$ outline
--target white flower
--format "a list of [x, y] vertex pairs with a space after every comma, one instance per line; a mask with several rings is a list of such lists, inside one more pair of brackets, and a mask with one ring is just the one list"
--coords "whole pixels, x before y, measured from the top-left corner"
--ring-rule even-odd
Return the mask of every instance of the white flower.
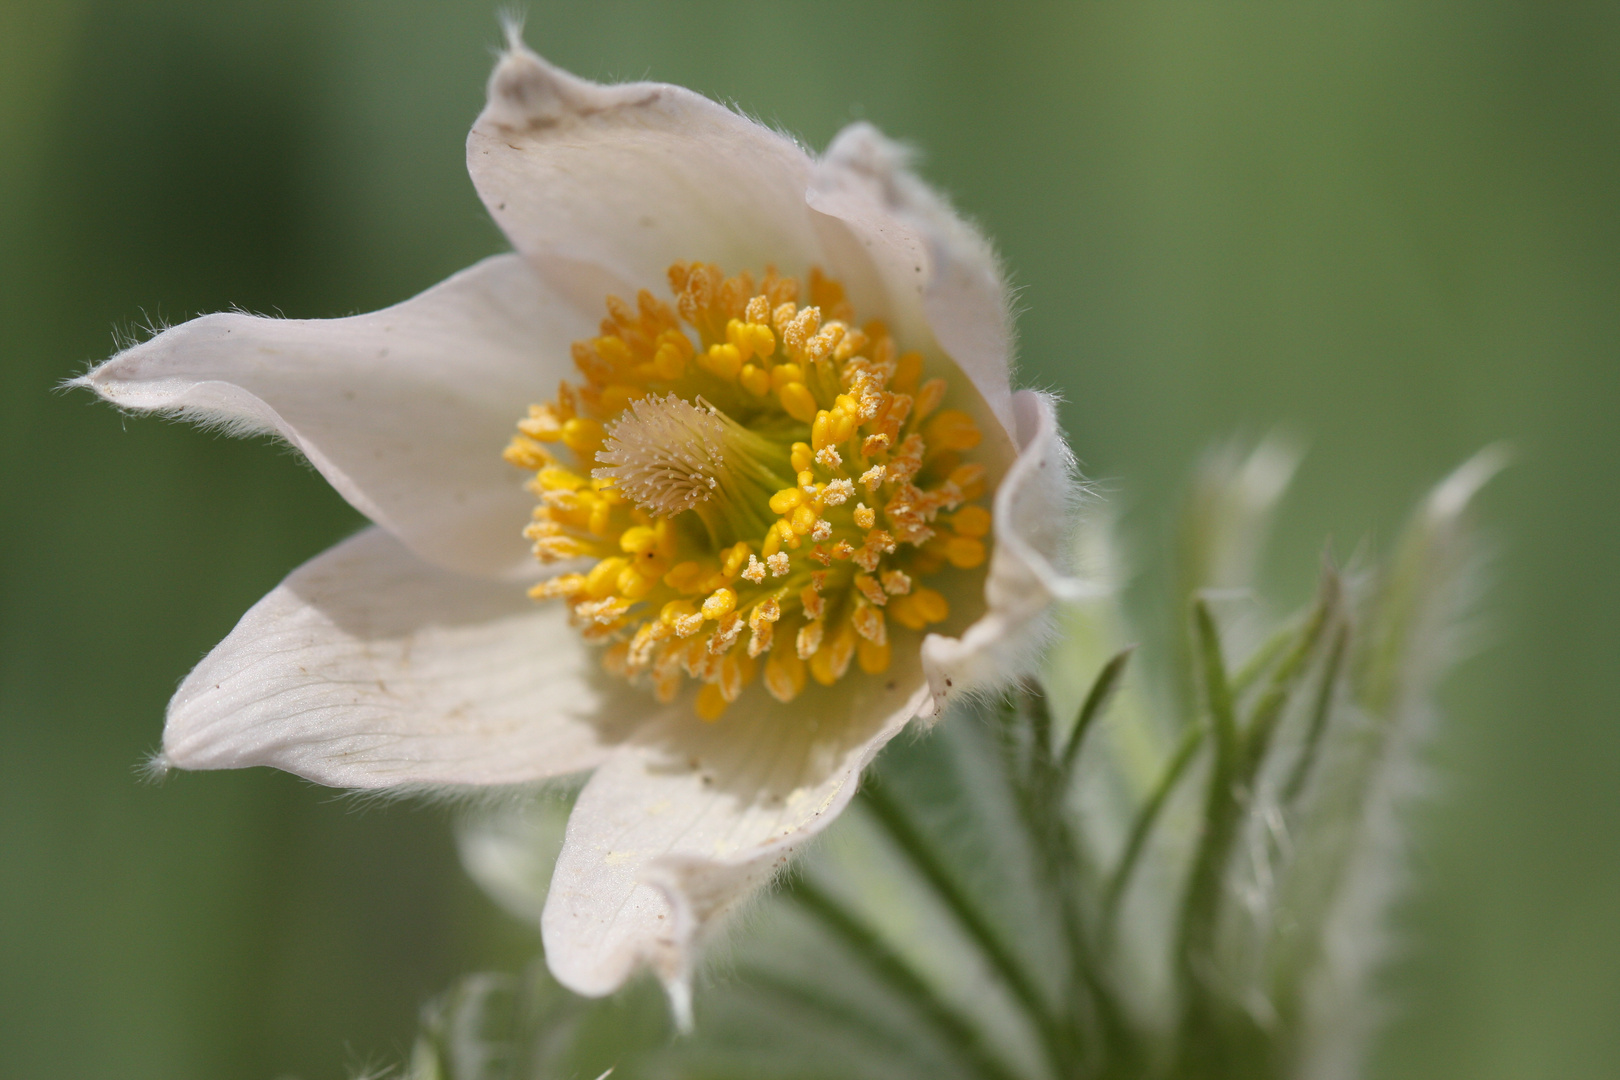
[[[193, 769], [271, 765], [328, 785], [358, 788], [511, 785], [594, 769], [573, 811], [542, 921], [548, 962], [562, 983], [586, 995], [608, 994], [645, 962], [683, 1003], [695, 946], [708, 927], [766, 881], [847, 805], [863, 766], [909, 721], [972, 689], [1003, 685], [1034, 665], [1050, 602], [1078, 590], [1053, 564], [1068, 534], [1074, 470], [1047, 397], [1010, 390], [1008, 296], [987, 242], [906, 169], [905, 154], [865, 123], [845, 129], [822, 157], [684, 88], [658, 84], [594, 85], [552, 67], [514, 40], [497, 65], [468, 143], [469, 169], [483, 201], [515, 246], [388, 310], [336, 320], [281, 320], [230, 313], [200, 317], [121, 353], [80, 380], [115, 405], [285, 438], [376, 525], [308, 562], [254, 607], [182, 684], [167, 712], [165, 760]], [[527, 406], [528, 418], [506, 456], [536, 473], [528, 493], [500, 451]], [[547, 563], [573, 558], [525, 596], [536, 569], [521, 530]], [[780, 309], [802, 280], [819, 307]], [[633, 297], [623, 306], [598, 330], [605, 297]], [[777, 275], [725, 279], [714, 266]]]

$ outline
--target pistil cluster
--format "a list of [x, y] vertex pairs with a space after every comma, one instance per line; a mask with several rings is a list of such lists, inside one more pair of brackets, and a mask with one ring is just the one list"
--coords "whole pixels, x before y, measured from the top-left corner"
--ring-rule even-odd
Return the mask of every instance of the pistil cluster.
[[668, 270], [674, 306], [641, 291], [635, 305], [610, 296], [599, 336], [572, 346], [582, 381], [562, 384], [554, 401], [531, 405], [504, 457], [535, 474], [529, 486], [541, 500], [525, 533], [541, 563], [558, 572], [530, 590], [535, 599], [562, 599], [587, 640], [604, 644], [607, 670], [650, 683], [659, 701], [672, 702], [688, 677], [701, 683], [695, 708], [712, 722], [757, 679], [784, 704], [804, 692], [808, 679], [832, 686], [855, 664], [869, 675], [885, 672], [892, 656], [891, 624], [916, 632], [949, 617], [947, 599], [922, 580], [949, 567], [969, 571], [985, 562], [991, 523], [984, 467], [961, 456], [978, 445], [982, 434], [968, 413], [943, 407], [948, 384], [925, 375], [922, 355], [901, 351], [880, 322], [856, 326], [842, 286], [812, 269], [805, 284], [775, 272], [727, 277], [713, 265], [677, 263]]

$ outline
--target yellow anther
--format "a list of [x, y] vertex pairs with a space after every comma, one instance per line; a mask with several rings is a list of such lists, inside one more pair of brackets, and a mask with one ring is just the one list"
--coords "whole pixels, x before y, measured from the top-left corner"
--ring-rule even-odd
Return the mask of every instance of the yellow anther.
[[778, 392], [778, 398], [783, 408], [791, 417], [803, 423], [810, 423], [816, 419], [817, 409], [816, 401], [806, 386], [801, 382], [794, 381], [784, 384]]
[[653, 687], [655, 698], [660, 704], [671, 704], [678, 695], [681, 684], [681, 675], [678, 670], [654, 671], [652, 678]]
[[890, 443], [889, 436], [885, 433], [878, 433], [869, 436], [863, 441], [862, 452], [864, 456], [873, 457], [887, 450]]
[[835, 507], [844, 504], [854, 495], [854, 487], [853, 482], [845, 478], [838, 478], [829, 482], [822, 491], [821, 500], [825, 506]]
[[987, 555], [984, 543], [977, 538], [954, 535], [946, 540], [946, 559], [958, 569], [971, 569], [982, 565]]
[[751, 628], [752, 632], [747, 651], [749, 657], [753, 658], [770, 649], [774, 636], [774, 623], [765, 622]]
[[982, 538], [989, 533], [992, 523], [992, 516], [988, 510], [978, 505], [970, 505], [957, 512], [951, 520], [952, 527], [959, 534], [966, 537]]
[[898, 596], [905, 595], [911, 590], [912, 584], [910, 577], [900, 570], [887, 570], [881, 576], [881, 581], [885, 592], [891, 595]]
[[629, 647], [629, 642], [618, 642], [605, 650], [601, 662], [603, 668], [611, 674], [621, 677], [627, 677], [631, 674], [628, 661]]
[[709, 575], [710, 571], [697, 561], [687, 561], [678, 564], [664, 575], [664, 583], [680, 592], [691, 593], [698, 591], [697, 587], [700, 582]]
[[789, 384], [796, 382], [800, 383], [804, 382], [804, 375], [803, 370], [799, 364], [790, 362], [774, 365], [770, 372], [773, 389], [779, 391]]
[[585, 575], [575, 573], [560, 575], [534, 585], [527, 592], [532, 599], [547, 599], [561, 597], [571, 597], [583, 592], [586, 586]]
[[673, 628], [679, 619], [696, 613], [696, 607], [690, 601], [682, 600], [672, 600], [663, 605], [659, 614], [659, 620], [666, 626]]
[[898, 357], [894, 376], [890, 381], [889, 388], [893, 393], [911, 395], [916, 393], [922, 371], [923, 361], [921, 354], [916, 352], [908, 352]]
[[599, 403], [603, 412], [610, 415], [617, 414], [629, 405], [632, 400], [639, 396], [640, 392], [634, 387], [623, 384], [611, 384], [601, 389], [599, 397]]
[[790, 462], [795, 473], [802, 473], [810, 470], [814, 461], [814, 450], [808, 443], [800, 442], [793, 442], [790, 453]]
[[654, 375], [665, 381], [675, 381], [684, 374], [686, 365], [692, 353], [691, 345], [684, 336], [676, 334], [674, 340], [662, 341], [655, 351], [651, 362]]
[[769, 500], [769, 507], [772, 513], [779, 515], [787, 514], [803, 503], [803, 496], [800, 490], [796, 488], [785, 488], [776, 492]]
[[803, 588], [799, 594], [801, 605], [807, 618], [811, 620], [821, 620], [825, 609], [825, 601], [816, 588], [812, 585]]
[[594, 535], [606, 537], [611, 530], [611, 520], [612, 504], [604, 500], [600, 500], [590, 506], [588, 528]]
[[587, 458], [593, 456], [601, 444], [603, 436], [603, 427], [598, 421], [585, 417], [575, 417], [565, 422], [562, 428], [562, 440], [569, 449]]
[[794, 301], [789, 300], [778, 304], [771, 312], [771, 323], [779, 332], [784, 331], [787, 326], [794, 318], [798, 308]]
[[825, 410], [821, 410], [814, 415], [811, 432], [812, 436], [811, 441], [812, 446], [815, 450], [819, 451], [837, 441], [833, 433], [832, 412]]
[[885, 622], [881, 611], [867, 603], [858, 602], [851, 616], [851, 623], [856, 632], [864, 639], [875, 644], [885, 644], [887, 640]]
[[967, 413], [950, 408], [939, 413], [925, 426], [925, 437], [931, 448], [946, 450], [967, 450], [976, 447], [982, 439], [982, 434], [973, 419]]
[[745, 625], [745, 621], [740, 613], [734, 611], [721, 618], [715, 631], [709, 639], [707, 647], [712, 654], [723, 654], [733, 646]]
[[825, 630], [824, 623], [818, 619], [805, 624], [800, 628], [795, 641], [795, 649], [800, 660], [811, 658], [821, 647]]
[[657, 554], [666, 561], [673, 559], [676, 553], [676, 536], [674, 524], [670, 518], [659, 518], [654, 526], [654, 530]]
[[753, 337], [748, 331], [747, 324], [743, 321], [735, 318], [727, 319], [725, 330], [726, 340], [738, 353], [740, 359], [745, 362], [752, 359], [754, 355]]
[[704, 721], [710, 723], [716, 722], [724, 713], [729, 703], [718, 684], [710, 683], [703, 686], [697, 697], [695, 707], [698, 716]]
[[616, 580], [617, 592], [627, 599], [638, 600], [650, 593], [657, 583], [657, 578], [644, 575], [638, 567], [630, 566], [621, 571]]
[[775, 557], [779, 552], [782, 543], [781, 538], [776, 526], [781, 521], [778, 521], [768, 530], [761, 546], [761, 553], [768, 560]]
[[770, 375], [763, 369], [751, 363], [743, 365], [739, 378], [740, 384], [750, 393], [757, 397], [763, 397], [771, 391], [771, 382]]
[[861, 573], [855, 576], [854, 583], [863, 596], [872, 604], [880, 607], [885, 605], [888, 601], [888, 594], [882, 588], [877, 579], [868, 574]]
[[737, 594], [729, 588], [718, 588], [704, 601], [701, 610], [706, 619], [717, 620], [734, 611], [737, 601]]
[[593, 599], [605, 599], [615, 591], [620, 573], [629, 565], [627, 560], [621, 557], [614, 557], [600, 560], [586, 575], [585, 593]]
[[655, 553], [658, 543], [657, 534], [653, 528], [645, 526], [633, 526], [622, 533], [619, 539], [619, 548], [627, 554], [636, 555]]
[[985, 480], [986, 472], [983, 464], [971, 463], [959, 467], [953, 470], [948, 479], [948, 483], [952, 484], [959, 490], [961, 498], [965, 501], [976, 499], [985, 494]]
[[520, 433], [534, 439], [545, 442], [557, 441], [561, 439], [563, 418], [549, 405], [530, 405], [528, 416], [517, 423]]
[[513, 465], [525, 469], [538, 470], [552, 464], [555, 460], [538, 441], [523, 435], [514, 436], [503, 452], [504, 460]]
[[808, 468], [798, 473], [796, 479], [799, 489], [808, 495], [815, 491], [816, 483], [815, 473]]
[[577, 491], [588, 486], [589, 480], [561, 466], [551, 465], [539, 470], [535, 479], [535, 484], [545, 491]]
[[857, 650], [858, 663], [862, 671], [872, 675], [881, 674], [888, 669], [891, 659], [891, 645], [886, 641], [880, 645], [864, 639], [858, 643]]
[[821, 323], [821, 312], [817, 306], [810, 306], [797, 313], [786, 325], [778, 324], [782, 334], [783, 343], [791, 350], [804, 350], [811, 336], [816, 333]]
[[913, 602], [928, 623], [936, 623], [944, 621], [949, 616], [949, 605], [944, 596], [932, 588], [920, 587], [910, 595]]
[[854, 514], [854, 521], [859, 528], [869, 530], [875, 526], [876, 520], [875, 511], [862, 503], [857, 505]]
[[939, 377], [923, 383], [916, 393], [913, 414], [914, 423], [921, 424], [941, 403], [946, 391], [946, 382]]
[[888, 607], [888, 616], [910, 630], [921, 631], [928, 625], [928, 621], [922, 611], [916, 605], [912, 596], [906, 595], [895, 598]]
[[629, 348], [623, 339], [616, 336], [604, 336], [596, 339], [594, 343], [597, 354], [610, 364], [617, 366], [627, 366], [634, 360]]
[[711, 346], [705, 354], [702, 363], [705, 368], [718, 377], [729, 380], [735, 379], [741, 371], [742, 359], [737, 348], [729, 344], [716, 344]]
[[767, 598], [755, 606], [748, 619], [749, 628], [756, 631], [762, 626], [770, 624], [779, 620], [781, 612], [780, 605], [775, 598]]
[[723, 553], [722, 562], [722, 573], [729, 578], [736, 578], [747, 564], [751, 551], [750, 545], [745, 541], [740, 541]]
[[724, 657], [720, 665], [718, 685], [725, 700], [729, 703], [737, 699], [746, 685], [752, 681], [756, 668], [754, 661], [748, 657], [730, 653]]
[[790, 521], [792, 530], [797, 536], [802, 536], [810, 532], [814, 526], [818, 516], [812, 506], [801, 504], [793, 510]]
[[823, 685], [831, 685], [843, 676], [854, 656], [859, 639], [851, 625], [845, 623], [833, 639], [811, 657], [809, 663], [811, 676]]
[[764, 358], [772, 356], [776, 350], [776, 338], [771, 328], [760, 321], [751, 321], [748, 326], [749, 335], [752, 340], [752, 344], [755, 355]]
[[772, 652], [765, 664], [764, 681], [767, 691], [779, 702], [788, 703], [801, 693], [806, 683], [806, 672], [804, 662], [791, 650], [778, 650]]

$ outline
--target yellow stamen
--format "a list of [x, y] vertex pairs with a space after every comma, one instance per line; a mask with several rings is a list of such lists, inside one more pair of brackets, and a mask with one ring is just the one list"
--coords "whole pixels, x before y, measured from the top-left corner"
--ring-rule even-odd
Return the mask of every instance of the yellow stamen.
[[776, 273], [728, 276], [706, 263], [671, 266], [672, 303], [642, 291], [631, 302], [612, 296], [598, 336], [573, 344], [572, 360], [584, 381], [560, 386], [555, 400], [530, 406], [502, 457], [533, 475], [528, 485], [540, 501], [524, 531], [541, 563], [586, 558], [588, 566], [532, 586], [531, 597], [564, 601], [585, 640], [604, 645], [603, 669], [648, 684], [659, 702], [676, 701], [687, 678], [700, 683], [690, 705], [704, 721], [716, 722], [760, 675], [768, 697], [785, 704], [805, 692], [808, 679], [831, 686], [855, 664], [869, 676], [889, 671], [895, 647], [917, 648], [919, 633], [950, 615], [943, 593], [913, 583], [931, 573], [973, 570], [987, 561], [992, 518], [980, 501], [989, 490], [984, 467], [963, 457], [981, 443], [982, 432], [968, 412], [942, 408], [948, 386], [942, 378], [924, 380], [924, 357], [900, 350], [883, 323], [858, 324], [843, 287], [813, 270], [806, 285]]

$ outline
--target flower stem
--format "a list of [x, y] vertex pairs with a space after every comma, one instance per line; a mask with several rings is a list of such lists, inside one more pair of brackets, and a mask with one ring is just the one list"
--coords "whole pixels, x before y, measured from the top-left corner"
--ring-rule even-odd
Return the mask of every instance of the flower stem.
[[1027, 973], [972, 900], [953, 878], [927, 840], [913, 824], [898, 804], [888, 796], [881, 784], [871, 778], [861, 787], [860, 796], [878, 822], [940, 898], [1019, 1002], [1040, 1034], [1046, 1055], [1056, 1074], [1062, 1077], [1069, 1055], [1069, 1046], [1051, 1013]]
[[787, 894], [851, 949], [852, 954], [864, 962], [873, 973], [910, 1001], [927, 1020], [988, 1080], [1019, 1080], [1017, 1072], [1000, 1060], [985, 1043], [983, 1037], [970, 1021], [940, 997], [924, 978], [920, 975], [878, 935], [826, 893], [801, 876], [792, 882]]
[[1126, 890], [1158, 816], [1201, 745], [1206, 731], [1203, 725], [1188, 726], [1155, 787], [1134, 821], [1124, 850], [1107, 886], [1103, 903], [1102, 923], [1105, 929], [1112, 926], [1119, 902]]
[[1058, 760], [1061, 787], [1066, 788], [1071, 777], [1085, 736], [1093, 722], [1106, 708], [1118, 688], [1124, 671], [1137, 646], [1131, 645], [1122, 650], [1105, 664], [1087, 695]]

